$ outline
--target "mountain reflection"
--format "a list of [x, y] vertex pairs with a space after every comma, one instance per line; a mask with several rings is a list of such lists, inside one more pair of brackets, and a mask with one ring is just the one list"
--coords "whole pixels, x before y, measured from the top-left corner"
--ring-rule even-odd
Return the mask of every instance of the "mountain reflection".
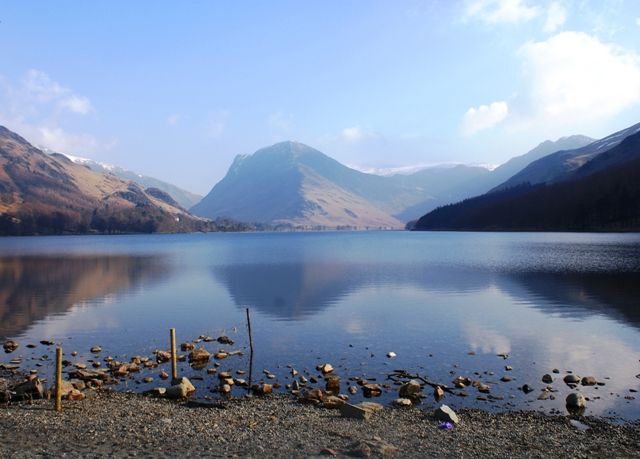
[[491, 288], [496, 288], [517, 302], [528, 304], [546, 313], [579, 319], [594, 315], [605, 315], [620, 322], [640, 327], [640, 311], [637, 307], [637, 300], [640, 296], [640, 273], [577, 273], [503, 272], [455, 266], [414, 266], [400, 265], [382, 266], [351, 264], [290, 263], [286, 264], [246, 264], [219, 266], [213, 269], [214, 275], [227, 289], [237, 306], [252, 306], [264, 313], [282, 320], [303, 320], [337, 303], [351, 293], [367, 287], [388, 288], [412, 287], [427, 292], [443, 294], [459, 294], [472, 293]]
[[24, 331], [34, 322], [53, 314], [65, 312], [75, 304], [130, 290], [140, 285], [143, 281], [155, 279], [166, 274], [167, 268], [162, 258], [149, 256], [102, 255], [98, 256], [58, 257], [27, 256], [23, 257], [0, 257], [0, 337], [16, 336]]

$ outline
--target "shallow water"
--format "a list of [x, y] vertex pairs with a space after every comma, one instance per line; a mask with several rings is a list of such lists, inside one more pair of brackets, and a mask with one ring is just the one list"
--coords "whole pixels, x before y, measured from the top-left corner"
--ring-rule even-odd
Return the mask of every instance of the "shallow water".
[[[579, 388], [589, 399], [587, 414], [640, 419], [639, 401], [629, 389], [640, 390], [640, 243], [639, 234], [338, 232], [334, 233], [280, 233], [0, 238], [0, 337], [18, 338], [22, 346], [13, 354], [3, 354], [0, 363], [22, 354], [25, 368], [38, 368], [40, 375], [49, 376], [52, 364], [38, 360], [44, 355], [53, 356], [53, 346], [24, 347], [48, 338], [81, 353], [74, 361], [86, 361], [91, 345], [100, 344], [106, 354], [122, 359], [167, 347], [169, 327], [176, 327], [179, 342], [205, 335], [227, 334], [237, 341], [235, 346], [207, 344], [208, 350], [246, 348], [245, 307], [251, 308], [255, 345], [254, 380], [264, 377], [263, 368], [275, 373], [282, 384], [290, 382], [288, 364], [317, 376], [316, 364], [329, 361], [343, 378], [363, 376], [386, 384], [386, 373], [402, 368], [439, 383], [450, 384], [456, 375], [470, 376], [492, 385], [491, 394], [505, 400], [478, 401], [476, 389], [468, 388], [469, 397], [446, 396], [444, 402], [455, 408], [563, 410], [563, 401], [570, 390], [561, 380], [567, 369], [583, 376], [591, 374], [606, 385]], [[556, 400], [536, 401], [542, 387], [541, 376], [557, 367], [561, 374], [553, 374]], [[206, 395], [217, 379], [183, 364], [180, 371], [187, 376], [202, 375], [198, 393]], [[147, 385], [136, 380], [158, 373], [158, 368], [122, 382], [121, 388], [146, 389], [160, 382]], [[221, 360], [222, 369], [248, 368], [247, 355]], [[518, 388], [526, 382], [536, 390], [526, 396]], [[395, 389], [383, 394], [382, 401], [395, 399]], [[505, 373], [515, 380], [505, 383], [499, 380]], [[393, 360], [385, 357], [390, 350], [398, 355]], [[429, 397], [423, 402], [428, 407], [436, 403]]]

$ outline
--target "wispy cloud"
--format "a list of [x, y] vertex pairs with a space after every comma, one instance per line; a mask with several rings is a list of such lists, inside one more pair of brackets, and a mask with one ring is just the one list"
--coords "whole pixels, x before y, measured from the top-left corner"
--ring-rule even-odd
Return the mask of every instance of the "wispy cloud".
[[529, 6], [524, 0], [474, 0], [467, 3], [465, 13], [466, 19], [476, 18], [488, 24], [507, 23], [515, 23], [528, 21], [540, 15], [542, 12], [541, 8], [537, 6]]
[[480, 131], [491, 128], [500, 123], [508, 116], [509, 110], [507, 102], [503, 101], [498, 101], [487, 105], [482, 105], [476, 108], [472, 107], [467, 110], [463, 117], [462, 126], [462, 130], [465, 135], [472, 135]]
[[115, 142], [103, 143], [88, 133], [73, 133], [64, 128], [64, 120], [71, 115], [86, 115], [94, 111], [91, 101], [88, 97], [78, 94], [70, 88], [52, 79], [47, 73], [40, 70], [30, 69], [16, 83], [0, 75], [0, 123], [16, 131], [33, 143], [59, 152], [80, 154], [108, 148]]
[[341, 131], [340, 138], [345, 141], [353, 143], [361, 141], [367, 139], [373, 139], [378, 137], [377, 133], [371, 130], [363, 128], [359, 126], [354, 126], [345, 128]]
[[172, 114], [170, 114], [166, 119], [166, 123], [170, 126], [175, 126], [180, 121], [181, 117], [181, 115], [176, 113]]
[[552, 2], [547, 10], [547, 14], [546, 21], [544, 27], [544, 31], [548, 33], [553, 33], [566, 22], [567, 14], [566, 10], [560, 3], [556, 2]]
[[267, 123], [270, 128], [275, 131], [279, 134], [290, 134], [293, 129], [294, 121], [293, 114], [287, 114], [281, 111], [270, 113], [267, 118]]

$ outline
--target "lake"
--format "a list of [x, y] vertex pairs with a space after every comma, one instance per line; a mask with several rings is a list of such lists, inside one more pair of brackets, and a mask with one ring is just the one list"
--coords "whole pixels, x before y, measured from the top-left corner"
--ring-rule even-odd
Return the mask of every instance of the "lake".
[[[580, 376], [593, 376], [604, 385], [578, 387], [589, 398], [587, 414], [639, 420], [640, 358], [640, 234], [361, 232], [319, 232], [315, 233], [260, 233], [0, 238], [0, 338], [16, 338], [22, 346], [12, 354], [1, 354], [0, 363], [23, 355], [22, 369], [38, 369], [40, 376], [51, 378], [54, 347], [38, 344], [45, 339], [61, 343], [69, 360], [80, 362], [92, 358], [88, 348], [99, 343], [104, 353], [122, 360], [168, 348], [169, 328], [176, 327], [179, 343], [205, 335], [227, 335], [237, 342], [234, 346], [206, 343], [207, 350], [242, 349], [246, 354], [220, 360], [221, 370], [249, 369], [245, 309], [250, 307], [255, 348], [253, 381], [265, 378], [264, 368], [275, 375], [281, 384], [291, 383], [290, 364], [308, 377], [317, 375], [316, 365], [329, 361], [343, 380], [343, 393], [348, 377], [361, 377], [385, 385], [387, 374], [399, 368], [449, 386], [456, 375], [469, 376], [492, 386], [487, 400], [471, 386], [466, 398], [447, 394], [443, 402], [454, 408], [477, 407], [488, 410], [533, 409], [549, 412], [564, 411], [564, 398], [572, 390], [561, 381], [569, 370]], [[157, 375], [167, 364], [123, 381], [118, 388], [142, 390], [161, 384]], [[200, 396], [209, 395], [218, 378], [182, 363], [180, 373], [195, 379]], [[555, 400], [538, 400], [544, 373], [552, 374]], [[395, 385], [378, 400], [389, 402], [397, 397]], [[535, 390], [527, 395], [518, 388], [526, 383]], [[422, 404], [427, 408], [437, 404], [429, 395]], [[142, 376], [155, 376], [152, 384], [141, 383]], [[72, 349], [80, 353], [75, 358], [68, 357]], [[505, 374], [514, 380], [501, 382]], [[350, 399], [361, 400], [360, 392]], [[387, 359], [388, 351], [398, 355]], [[233, 395], [244, 394], [238, 387]]]

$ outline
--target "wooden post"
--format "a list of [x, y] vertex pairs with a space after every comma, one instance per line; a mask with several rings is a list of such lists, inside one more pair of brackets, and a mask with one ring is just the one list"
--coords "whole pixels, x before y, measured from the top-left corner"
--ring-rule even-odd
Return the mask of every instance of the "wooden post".
[[250, 315], [250, 311], [249, 308], [246, 308], [246, 312], [247, 324], [249, 339], [250, 351], [249, 374], [249, 390], [251, 390], [252, 384], [252, 378], [253, 360], [254, 352], [252, 334]]
[[176, 347], [175, 328], [171, 328], [170, 331], [171, 356], [172, 372], [172, 380], [176, 382], [178, 378], [177, 365], [177, 356]]
[[59, 414], [62, 410], [62, 348], [57, 346], [56, 351], [56, 357], [55, 394], [55, 409]]

